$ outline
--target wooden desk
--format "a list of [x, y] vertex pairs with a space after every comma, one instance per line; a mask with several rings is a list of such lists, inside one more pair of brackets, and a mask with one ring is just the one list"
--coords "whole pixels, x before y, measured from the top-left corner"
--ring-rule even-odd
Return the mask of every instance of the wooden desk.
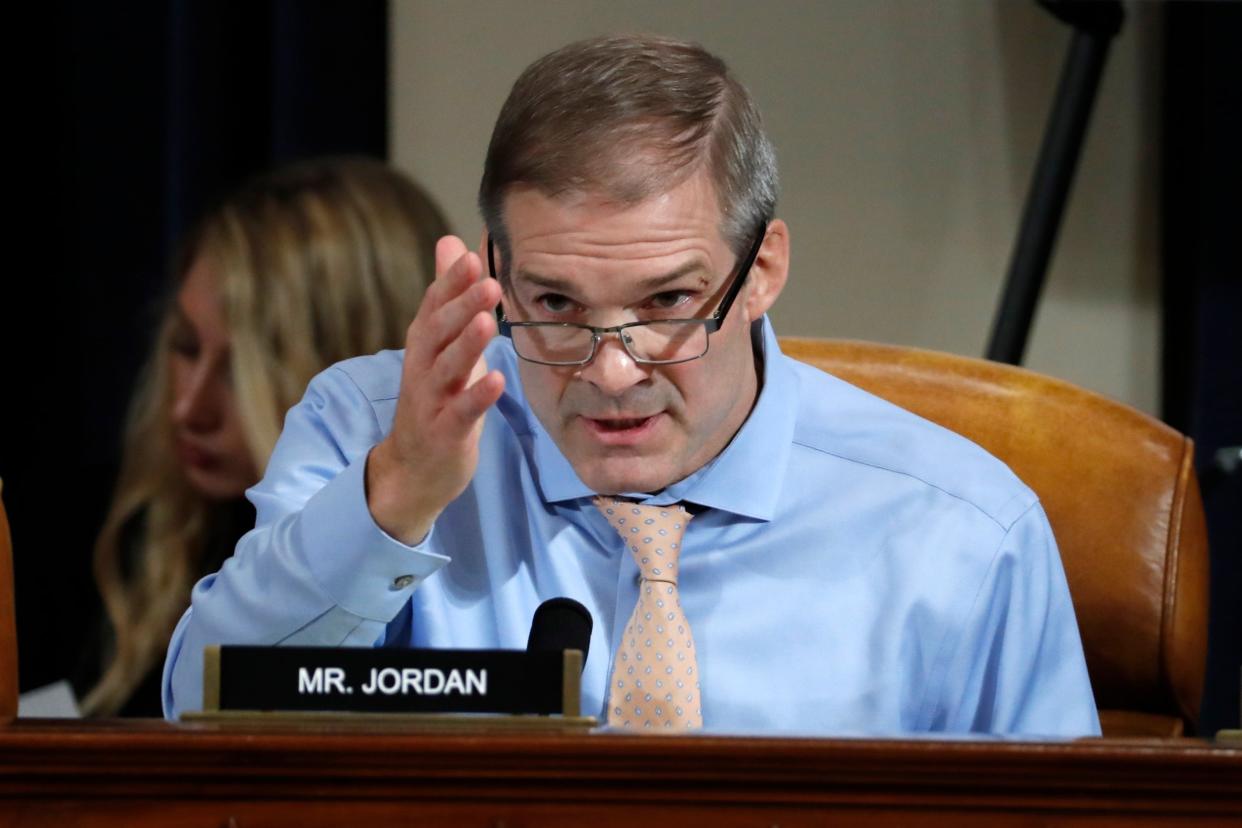
[[0, 728], [0, 823], [11, 825], [314, 826], [326, 825], [569, 826], [696, 825], [727, 826], [878, 825], [1027, 825], [1242, 824], [1242, 750], [1193, 741], [1086, 742], [1073, 744], [621, 736], [613, 734], [426, 733], [321, 725], [292, 730], [137, 722], [65, 722], [25, 720]]

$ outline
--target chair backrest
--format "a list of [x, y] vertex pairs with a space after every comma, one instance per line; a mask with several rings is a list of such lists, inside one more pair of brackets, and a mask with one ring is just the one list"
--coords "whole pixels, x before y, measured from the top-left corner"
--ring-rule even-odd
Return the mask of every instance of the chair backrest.
[[1004, 461], [1041, 499], [1060, 549], [1105, 735], [1179, 735], [1197, 722], [1206, 661], [1208, 560], [1203, 507], [1193, 467], [1193, 441], [1142, 412], [1071, 384], [1013, 366], [944, 353], [855, 341], [785, 338], [780, 341], [784, 352], [962, 435]]
[[11, 539], [7, 517], [3, 503], [3, 486], [0, 480], [0, 724], [17, 716], [19, 689], [15, 605]]

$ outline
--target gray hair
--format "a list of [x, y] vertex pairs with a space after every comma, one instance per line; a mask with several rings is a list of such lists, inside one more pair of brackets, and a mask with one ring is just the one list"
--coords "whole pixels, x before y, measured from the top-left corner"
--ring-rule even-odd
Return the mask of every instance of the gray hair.
[[779, 187], [775, 152], [763, 130], [760, 115], [748, 92], [729, 72], [724, 62], [698, 45], [658, 36], [604, 36], [572, 43], [535, 61], [519, 76], [499, 114], [488, 149], [478, 200], [485, 224], [508, 262], [508, 240], [503, 220], [503, 200], [513, 186], [529, 186], [551, 198], [574, 192], [598, 192], [621, 204], [630, 206], [675, 187], [703, 167], [709, 170], [721, 212], [720, 232], [738, 257], [745, 254], [760, 224], [773, 218]]

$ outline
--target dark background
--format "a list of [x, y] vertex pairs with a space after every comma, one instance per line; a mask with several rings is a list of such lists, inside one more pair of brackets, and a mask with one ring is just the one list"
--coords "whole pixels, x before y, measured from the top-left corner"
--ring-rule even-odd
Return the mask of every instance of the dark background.
[[[125, 408], [166, 289], [174, 244], [205, 205], [249, 174], [298, 157], [340, 153], [387, 155], [388, 11], [386, 2], [150, 0], [123, 4], [61, 3], [49, 23], [36, 27], [51, 91], [17, 119], [33, 164], [46, 159], [48, 171], [16, 170], [40, 178], [26, 209], [36, 228], [17, 242], [41, 254], [31, 271], [6, 275], [0, 317], [4, 361], [0, 469], [14, 541], [22, 691], [63, 678], [72, 669], [84, 622], [96, 608], [89, 556], [115, 477]], [[1165, 80], [1162, 190], [1163, 324], [1163, 419], [1194, 438], [1212, 548], [1212, 605], [1208, 680], [1201, 731], [1238, 726], [1242, 620], [1242, 471], [1230, 474], [1213, 459], [1220, 448], [1242, 445], [1242, 256], [1239, 247], [1242, 72], [1236, 46], [1242, 42], [1242, 11], [1237, 4], [1186, 2], [1165, 5]]]
[[0, 465], [15, 554], [20, 687], [25, 691], [71, 675], [88, 625], [100, 609], [91, 574], [91, 548], [105, 513], [118, 466], [124, 417], [135, 379], [148, 351], [167, 290], [175, 244], [206, 206], [255, 172], [301, 157], [329, 154], [387, 155], [388, 5], [380, 0], [227, 0], [151, 0], [123, 4], [63, 2], [45, 28], [52, 85], [46, 120], [21, 123], [34, 134], [31, 158], [49, 160], [50, 179], [39, 182], [32, 202], [38, 267], [23, 277], [19, 295], [10, 271], [0, 307], [4, 371]]
[[1239, 725], [1239, 674], [1242, 669], [1242, 480], [1242, 467], [1230, 474], [1214, 460], [1220, 449], [1242, 446], [1242, 165], [1242, 5], [1235, 3], [1174, 3], [1165, 7], [1166, 37], [1162, 161], [1163, 332], [1162, 419], [1196, 440], [1196, 462], [1207, 516], [1211, 561], [1211, 609], [1207, 679], [1200, 722], [1203, 734]]

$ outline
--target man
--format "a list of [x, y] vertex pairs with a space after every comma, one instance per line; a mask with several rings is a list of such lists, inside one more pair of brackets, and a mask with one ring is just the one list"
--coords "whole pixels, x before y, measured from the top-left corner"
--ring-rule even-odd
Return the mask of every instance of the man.
[[170, 646], [165, 678], [166, 713], [199, 707], [202, 646], [212, 643], [522, 648], [537, 604], [563, 594], [584, 603], [596, 620], [583, 685], [584, 708], [619, 726], [817, 732], [976, 731], [1060, 735], [1098, 733], [1098, 722], [1059, 556], [1038, 500], [1004, 466], [962, 438], [781, 355], [766, 316], [788, 276], [789, 232], [775, 215], [775, 160], [752, 101], [717, 58], [692, 45], [655, 38], [603, 38], [570, 45], [536, 62], [518, 79], [498, 119], [486, 160], [479, 201], [490, 236], [477, 254], [449, 237], [437, 249], [437, 277], [408, 333], [406, 350], [348, 361], [320, 375], [291, 413], [264, 480], [250, 492], [259, 520], [218, 575], [201, 582]]

